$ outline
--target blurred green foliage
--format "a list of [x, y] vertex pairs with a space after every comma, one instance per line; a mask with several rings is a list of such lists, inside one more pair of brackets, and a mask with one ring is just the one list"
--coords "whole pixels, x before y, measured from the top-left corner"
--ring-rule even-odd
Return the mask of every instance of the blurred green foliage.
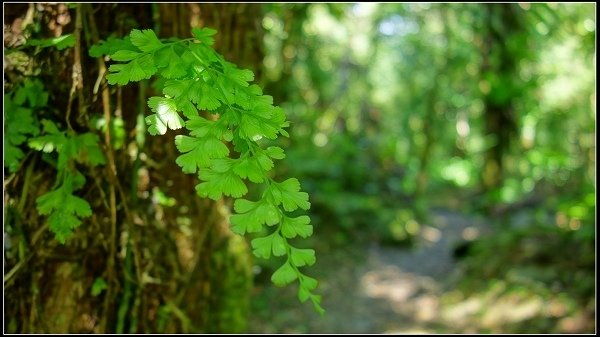
[[[266, 31], [266, 86], [290, 116], [292, 139], [282, 173], [302, 176], [308, 190], [314, 198], [314, 212], [323, 228], [350, 233], [359, 230], [389, 237], [398, 232], [398, 222], [405, 227], [426, 221], [428, 207], [452, 204], [464, 209], [484, 210], [497, 205], [510, 206], [535, 198], [535, 207], [579, 224], [575, 238], [594, 237], [592, 214], [595, 210], [594, 143], [595, 132], [594, 49], [595, 23], [592, 4], [513, 4], [505, 6], [450, 4], [362, 4], [272, 4], [266, 7], [263, 26]], [[502, 171], [498, 173], [500, 184], [491, 189], [483, 189], [482, 178], [487, 159], [486, 151], [497, 145], [504, 135], [491, 133], [486, 125], [490, 107], [498, 104], [509, 108], [508, 127], [515, 127], [501, 156]], [[515, 27], [509, 27], [502, 19], [507, 13], [512, 15]], [[487, 46], [495, 33], [502, 46]], [[408, 217], [399, 213], [414, 212]]]
[[[429, 223], [429, 209], [441, 207], [485, 215], [496, 233], [471, 245], [464, 263], [465, 279], [481, 283], [465, 285], [466, 292], [491, 286], [490, 279], [504, 284], [510, 292], [533, 288], [547, 299], [557, 294], [584, 306], [594, 293], [595, 190], [595, 4], [389, 4], [354, 4], [268, 4], [262, 24], [266, 32], [265, 85], [289, 116], [293, 137], [285, 147], [287, 156], [277, 174], [300, 176], [313, 202], [312, 216], [317, 236], [333, 245], [372, 239], [395, 244], [413, 244], [423, 225]], [[515, 327], [516, 331], [564, 331], [551, 320], [529, 329]], [[486, 186], [486, 171], [495, 155], [500, 167], [490, 173], [497, 184]]]

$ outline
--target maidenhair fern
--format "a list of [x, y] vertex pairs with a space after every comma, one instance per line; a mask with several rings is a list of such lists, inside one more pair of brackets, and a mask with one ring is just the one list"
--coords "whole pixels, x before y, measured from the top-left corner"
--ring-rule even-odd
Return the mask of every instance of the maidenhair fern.
[[[175, 144], [181, 155], [175, 160], [185, 173], [197, 174], [201, 182], [195, 187], [198, 195], [216, 200], [224, 196], [236, 198], [234, 205], [235, 214], [231, 216], [232, 231], [241, 235], [261, 232], [266, 224], [272, 233], [252, 240], [253, 253], [260, 258], [285, 256], [285, 261], [272, 275], [271, 280], [280, 287], [299, 279], [298, 298], [303, 302], [311, 299], [316, 310], [322, 313], [319, 296], [312, 293], [318, 282], [300, 271], [300, 267], [313, 265], [316, 261], [314, 250], [294, 247], [289, 240], [298, 237], [306, 238], [313, 234], [310, 219], [307, 215], [292, 217], [289, 213], [300, 209], [307, 210], [310, 206], [307, 193], [301, 191], [299, 181], [293, 177], [278, 183], [267, 174], [274, 166], [274, 161], [285, 158], [284, 150], [275, 146], [263, 148], [258, 142], [263, 138], [274, 140], [280, 135], [289, 136], [285, 129], [289, 124], [282, 109], [273, 105], [272, 96], [263, 95], [260, 86], [248, 84], [255, 78], [252, 71], [238, 68], [213, 49], [215, 30], [194, 28], [193, 38], [182, 40], [175, 39], [159, 40], [152, 30], [133, 30], [128, 37], [121, 39], [110, 38], [90, 49], [90, 55], [96, 58], [106, 54], [114, 61], [123, 62], [110, 65], [107, 79], [110, 84], [124, 85], [157, 75], [165, 79], [162, 97], [149, 97], [148, 104], [153, 114], [145, 118], [151, 135], [163, 135], [168, 131], [186, 127], [190, 134], [175, 136]], [[246, 180], [264, 185], [262, 197], [255, 201], [240, 198], [247, 194]], [[215, 118], [203, 118], [198, 111], [209, 111]], [[232, 155], [224, 142], [231, 142], [237, 155]]]
[[47, 120], [42, 120], [42, 129], [40, 134], [39, 122], [34, 117], [34, 113], [46, 108], [49, 96], [40, 80], [34, 78], [25, 80], [15, 88], [4, 95], [5, 127], [5, 139], [4, 148], [5, 158], [4, 165], [12, 172], [16, 171], [25, 155], [21, 148], [23, 143], [27, 142], [30, 148], [47, 153], [58, 152], [58, 158], [46, 158], [56, 167], [57, 173], [53, 189], [37, 198], [36, 203], [39, 214], [48, 216], [48, 225], [56, 240], [63, 243], [72, 236], [75, 228], [81, 224], [81, 218], [90, 216], [92, 212], [89, 203], [85, 200], [74, 195], [75, 191], [83, 187], [85, 180], [84, 176], [77, 170], [75, 163], [85, 163], [93, 166], [104, 163], [104, 158], [98, 143], [98, 136], [92, 133], [76, 134], [72, 131], [61, 131], [54, 122]]
[[39, 132], [39, 127], [34, 118], [34, 112], [46, 105], [48, 99], [48, 95], [45, 91], [41, 82], [36, 79], [27, 79], [13, 90], [4, 94], [4, 111], [5, 115], [4, 128], [4, 166], [8, 168], [10, 172], [15, 172], [20, 164], [21, 161], [25, 155], [20, 146], [27, 140], [29, 136], [36, 136]]
[[90, 216], [92, 212], [89, 204], [86, 200], [76, 196], [72, 193], [85, 185], [85, 178], [76, 168], [75, 163], [84, 163], [94, 166], [106, 163], [99, 145], [98, 136], [92, 133], [75, 134], [71, 131], [60, 131], [54, 123], [48, 120], [42, 121], [44, 135], [29, 139], [29, 146], [37, 150], [48, 153], [57, 151], [58, 157], [56, 164], [57, 174], [56, 183], [53, 189], [36, 199], [38, 212], [43, 215], [48, 215], [48, 222], [50, 230], [54, 233], [57, 241], [63, 243], [72, 236], [75, 228], [81, 224], [81, 218]]

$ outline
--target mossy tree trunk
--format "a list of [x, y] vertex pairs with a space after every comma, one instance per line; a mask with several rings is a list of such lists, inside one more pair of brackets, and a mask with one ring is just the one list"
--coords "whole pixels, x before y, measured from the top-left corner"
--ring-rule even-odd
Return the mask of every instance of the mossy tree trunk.
[[[262, 59], [260, 26], [261, 6], [248, 4], [81, 4], [70, 7], [64, 4], [6, 4], [4, 20], [10, 31], [5, 38], [5, 48], [22, 44], [25, 24], [32, 24], [39, 32], [36, 37], [51, 37], [74, 33], [78, 41], [75, 47], [60, 51], [47, 49], [36, 55], [24, 55], [27, 64], [34, 66], [33, 73], [26, 73], [13, 57], [5, 63], [5, 90], [13, 82], [36, 73], [50, 94], [49, 107], [43, 113], [65, 128], [70, 124], [75, 132], [95, 131], [101, 137], [107, 165], [95, 168], [82, 168], [87, 185], [77, 194], [90, 202], [94, 213], [76, 229], [76, 235], [64, 245], [57, 243], [45, 224], [48, 219], [37, 214], [35, 199], [52, 188], [56, 172], [45, 156], [35, 151], [30, 152], [14, 175], [5, 174], [4, 191], [6, 227], [11, 247], [5, 246], [5, 333], [117, 333], [244, 332], [249, 305], [252, 260], [245, 239], [230, 233], [228, 221], [229, 204], [226, 199], [216, 202], [199, 198], [195, 192], [196, 176], [183, 174], [175, 162], [178, 153], [174, 145], [175, 131], [155, 138], [146, 134], [143, 121], [148, 96], [159, 94], [151, 81], [120, 87], [107, 86], [101, 76], [108, 66], [104, 61], [89, 57], [87, 51], [90, 45], [113, 34], [119, 37], [126, 35], [131, 29], [156, 29], [161, 37], [189, 38], [192, 26], [207, 26], [218, 30], [216, 48], [230, 61], [258, 72]], [[92, 294], [93, 284], [101, 279], [107, 286], [98, 294]], [[99, 130], [93, 125], [101, 117], [110, 127]]]

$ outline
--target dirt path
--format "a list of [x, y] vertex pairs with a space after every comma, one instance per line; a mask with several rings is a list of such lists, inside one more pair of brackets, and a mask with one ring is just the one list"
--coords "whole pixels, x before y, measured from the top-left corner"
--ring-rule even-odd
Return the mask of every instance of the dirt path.
[[319, 270], [315, 266], [314, 275], [322, 281], [320, 287], [327, 314], [320, 318], [308, 304], [302, 305], [298, 304], [293, 287], [278, 289], [266, 284], [257, 287], [249, 327], [249, 333], [418, 333], [453, 332], [452, 319], [441, 310], [440, 295], [451, 287], [455, 265], [452, 255], [452, 249], [457, 242], [476, 236], [484, 228], [482, 223], [449, 211], [434, 211], [429, 224], [422, 227], [417, 244], [413, 249], [386, 247], [373, 243], [365, 247], [354, 247], [341, 250], [319, 251]]

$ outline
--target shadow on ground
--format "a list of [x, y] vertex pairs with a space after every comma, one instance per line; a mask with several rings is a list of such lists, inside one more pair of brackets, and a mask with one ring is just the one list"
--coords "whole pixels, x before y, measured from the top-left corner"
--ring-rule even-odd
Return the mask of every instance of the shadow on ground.
[[491, 280], [490, 291], [473, 296], [466, 296], [454, 288], [462, 275], [452, 253], [457, 244], [492, 232], [490, 228], [483, 220], [443, 210], [432, 212], [431, 222], [421, 228], [417, 245], [412, 249], [380, 245], [376, 243], [328, 250], [321, 248], [317, 265], [311, 271], [320, 281], [320, 290], [327, 313], [322, 317], [315, 313], [309, 304], [300, 304], [296, 297], [296, 287], [277, 288], [266, 282], [257, 282], [248, 332], [253, 333], [469, 333], [501, 333], [511, 326], [515, 328], [541, 316], [548, 320], [548, 326], [555, 326], [558, 319], [563, 319], [563, 332], [579, 332], [581, 325], [576, 321], [589, 319], [585, 317], [565, 317], [565, 304], [559, 301], [547, 301], [535, 296], [504, 295], [505, 284]]

